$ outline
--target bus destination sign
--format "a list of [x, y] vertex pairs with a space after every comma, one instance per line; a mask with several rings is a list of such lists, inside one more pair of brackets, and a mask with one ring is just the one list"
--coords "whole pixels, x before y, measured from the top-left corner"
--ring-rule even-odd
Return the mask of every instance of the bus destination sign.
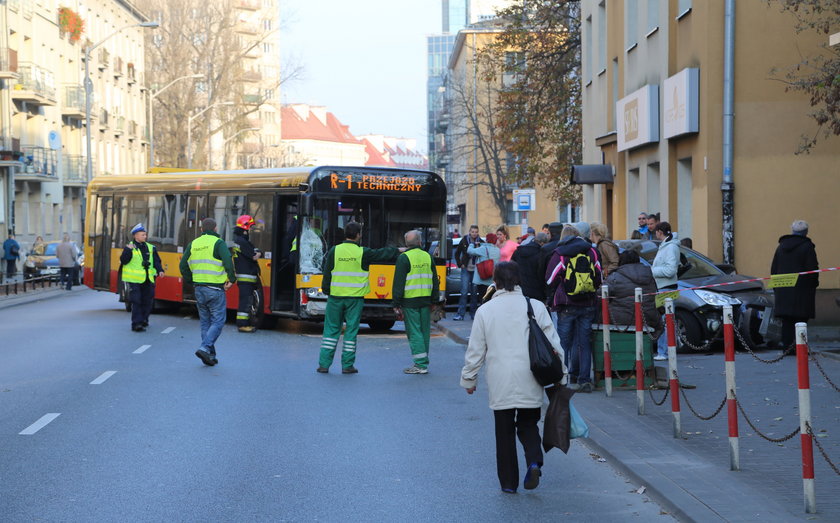
[[338, 194], [362, 194], [416, 197], [427, 198], [445, 197], [446, 192], [445, 185], [434, 173], [418, 171], [401, 171], [394, 169], [373, 169], [369, 170], [357, 169], [324, 169], [315, 172], [311, 181], [311, 187], [314, 192], [318, 192]]
[[330, 189], [342, 191], [376, 191], [416, 193], [421, 191], [424, 184], [420, 182], [413, 176], [401, 176], [374, 174], [354, 173], [342, 173], [330, 172]]

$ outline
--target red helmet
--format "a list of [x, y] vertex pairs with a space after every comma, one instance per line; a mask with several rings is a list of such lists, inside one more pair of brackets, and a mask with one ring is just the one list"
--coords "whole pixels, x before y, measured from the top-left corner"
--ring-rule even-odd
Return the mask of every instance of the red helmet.
[[248, 231], [255, 223], [254, 219], [249, 215], [243, 215], [238, 218], [236, 222], [236, 226]]

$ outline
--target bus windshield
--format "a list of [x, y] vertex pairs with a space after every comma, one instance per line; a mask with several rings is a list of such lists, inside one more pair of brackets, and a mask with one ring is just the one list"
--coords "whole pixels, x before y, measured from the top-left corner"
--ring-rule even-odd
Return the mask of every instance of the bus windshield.
[[323, 257], [331, 247], [345, 241], [344, 228], [349, 222], [354, 221], [362, 224], [362, 235], [360, 243], [363, 247], [378, 248], [385, 246], [398, 247], [404, 245], [404, 233], [414, 229], [421, 231], [424, 249], [428, 250], [440, 240], [443, 212], [430, 212], [428, 203], [421, 200], [401, 198], [386, 198], [382, 196], [353, 195], [329, 196], [320, 197], [315, 204], [312, 216], [304, 217], [301, 222], [300, 272], [306, 274], [322, 274]]

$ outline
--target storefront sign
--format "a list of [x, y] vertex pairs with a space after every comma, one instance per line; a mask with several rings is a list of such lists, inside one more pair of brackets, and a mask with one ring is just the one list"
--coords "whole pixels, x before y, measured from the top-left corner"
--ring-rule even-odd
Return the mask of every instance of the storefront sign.
[[666, 139], [689, 133], [699, 132], [699, 68], [686, 68], [664, 81], [664, 102], [663, 134]]
[[647, 85], [620, 100], [616, 103], [617, 125], [618, 129], [617, 146], [619, 152], [659, 140], [659, 85]]

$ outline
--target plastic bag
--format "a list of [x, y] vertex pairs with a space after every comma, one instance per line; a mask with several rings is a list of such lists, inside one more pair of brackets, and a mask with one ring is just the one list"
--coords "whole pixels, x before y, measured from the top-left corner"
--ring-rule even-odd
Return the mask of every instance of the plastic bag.
[[570, 422], [570, 438], [573, 439], [583, 437], [589, 437], [589, 428], [585, 421], [571, 402], [569, 402]]

